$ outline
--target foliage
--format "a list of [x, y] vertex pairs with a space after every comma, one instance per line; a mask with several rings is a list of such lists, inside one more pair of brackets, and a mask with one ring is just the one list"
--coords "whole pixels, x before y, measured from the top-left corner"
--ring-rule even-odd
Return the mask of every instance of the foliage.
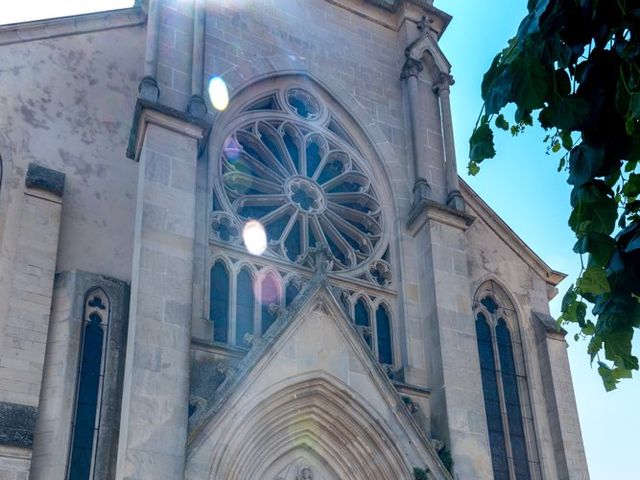
[[447, 470], [451, 473], [453, 473], [453, 468], [454, 462], [450, 450], [445, 446], [438, 451], [438, 455], [441, 461]]
[[[547, 132], [548, 151], [563, 153], [558, 170], [568, 172], [568, 183], [572, 186], [569, 225], [578, 238], [573, 250], [580, 255], [582, 270], [576, 283], [570, 287], [563, 299], [560, 322], [577, 323], [582, 330], [575, 338], [585, 337], [589, 339], [587, 350], [592, 362], [596, 359], [606, 390], [614, 389], [619, 379], [631, 377], [631, 371], [639, 369], [638, 358], [632, 353], [632, 336], [640, 326], [640, 174], [637, 169], [640, 158], [640, 0], [528, 0], [528, 13], [505, 49], [496, 56], [483, 79], [481, 89], [484, 107], [470, 141], [469, 173], [476, 175], [481, 162], [495, 155], [493, 128], [509, 131], [515, 137], [536, 120]], [[516, 106], [513, 122], [509, 123], [502, 112], [509, 103]], [[591, 307], [592, 320], [587, 318], [587, 307]]]
[[429, 470], [416, 467], [414, 467], [413, 471], [414, 479], [417, 480], [428, 480], [428, 474]]

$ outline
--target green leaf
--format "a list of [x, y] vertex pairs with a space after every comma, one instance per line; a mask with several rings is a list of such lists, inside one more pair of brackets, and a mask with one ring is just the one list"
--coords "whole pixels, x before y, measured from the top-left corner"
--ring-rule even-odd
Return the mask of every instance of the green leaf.
[[531, 111], [523, 108], [517, 108], [514, 117], [516, 122], [519, 124], [533, 126], [533, 121]]
[[498, 113], [510, 100], [510, 86], [511, 82], [508, 69], [500, 65], [495, 71], [490, 69], [485, 75], [483, 82], [483, 91], [485, 91], [482, 96], [485, 103], [485, 110], [488, 115], [492, 115]]
[[493, 133], [488, 123], [487, 117], [485, 116], [478, 127], [474, 131], [470, 139], [470, 158], [471, 162], [479, 163], [486, 159], [495, 157], [495, 151], [493, 137]]
[[640, 93], [631, 93], [629, 103], [629, 108], [628, 115], [634, 119], [640, 118]]
[[598, 362], [599, 367], [598, 372], [602, 379], [604, 387], [607, 392], [614, 390], [618, 381], [614, 376], [613, 372], [609, 366], [602, 362]]
[[468, 171], [471, 176], [473, 176], [477, 175], [478, 172], [479, 174], [480, 169], [479, 165], [475, 162], [471, 162], [471, 160], [468, 164]]
[[623, 194], [628, 197], [635, 197], [640, 195], [640, 174], [632, 173], [629, 176], [629, 177], [623, 186], [622, 191]]
[[498, 115], [495, 121], [495, 125], [496, 127], [506, 131], [510, 130], [509, 129], [509, 124], [506, 120], [503, 114], [499, 114], [501, 115]]
[[557, 171], [560, 172], [564, 167], [566, 163], [566, 156], [563, 156], [560, 160]]
[[577, 294], [575, 290], [573, 283], [568, 289], [563, 298], [561, 308], [562, 311], [566, 311], [569, 307], [570, 304], [574, 302], [577, 298]]
[[547, 107], [549, 113], [545, 116], [545, 120], [552, 126], [561, 129], [571, 130], [575, 129], [584, 122], [589, 112], [590, 108], [589, 102], [576, 96], [572, 96], [557, 98]]
[[615, 240], [609, 236], [604, 234], [592, 232], [588, 232], [580, 237], [573, 249], [575, 253], [582, 254], [590, 254], [594, 261], [600, 266], [605, 267], [608, 263], [615, 248], [616, 244]]
[[577, 280], [576, 286], [582, 294], [587, 293], [598, 295], [611, 292], [611, 290], [604, 268], [594, 267], [588, 267]]
[[603, 340], [599, 335], [595, 334], [591, 339], [587, 348], [587, 351], [590, 356], [592, 362], [602, 347]]
[[574, 143], [573, 144], [573, 139], [569, 130], [563, 130], [560, 134], [561, 141], [562, 145], [566, 150], [571, 151], [573, 147]]
[[602, 181], [595, 181], [584, 185], [574, 187], [571, 193], [571, 203], [573, 210], [569, 219], [569, 224], [573, 231], [580, 235], [590, 232], [600, 233], [608, 235], [613, 231], [617, 217], [617, 204], [613, 198], [613, 193]]
[[568, 184], [579, 186], [591, 181], [595, 177], [602, 167], [605, 157], [604, 149], [596, 149], [582, 143], [574, 148], [570, 153], [569, 162], [569, 174]]
[[546, 71], [540, 62], [536, 57], [522, 54], [511, 64], [509, 69], [511, 82], [511, 95], [515, 103], [521, 108], [525, 110], [532, 111], [542, 107], [548, 91], [548, 81]]

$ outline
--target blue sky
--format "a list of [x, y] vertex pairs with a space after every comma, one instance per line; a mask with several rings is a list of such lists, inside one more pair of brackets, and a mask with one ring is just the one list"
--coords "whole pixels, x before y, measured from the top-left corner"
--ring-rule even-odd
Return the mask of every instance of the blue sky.
[[[481, 107], [480, 82], [494, 55], [504, 47], [526, 12], [526, 0], [491, 0], [485, 1], [435, 0], [435, 6], [453, 15], [454, 19], [441, 40], [441, 46], [453, 65], [452, 72], [457, 82], [452, 89], [452, 104], [459, 170], [463, 177], [516, 232], [534, 250], [552, 267], [571, 276], [560, 285], [560, 293], [552, 303], [552, 315], [558, 315], [562, 295], [579, 270], [579, 259], [571, 250], [575, 239], [567, 224], [569, 213], [569, 188], [563, 175], [556, 172], [559, 157], [545, 154], [544, 133], [539, 129], [532, 129], [514, 140], [507, 134], [497, 134], [497, 158], [483, 163], [479, 176], [468, 178], [465, 167], [468, 150], [468, 140]], [[585, 344], [575, 342], [568, 334], [570, 362], [589, 466], [592, 479], [636, 480], [637, 476], [636, 439], [640, 426], [640, 416], [635, 413], [636, 403], [640, 396], [640, 377], [623, 383], [615, 392], [605, 393], [595, 370], [590, 368]], [[32, 19], [52, 17], [130, 6], [133, 0], [66, 0], [62, 2], [47, 0], [25, 0], [0, 9], [0, 25]], [[636, 341], [637, 352], [640, 342]]]
[[[579, 271], [579, 259], [572, 251], [574, 236], [568, 226], [570, 186], [566, 182], [566, 175], [557, 173], [558, 155], [545, 155], [546, 147], [542, 142], [545, 134], [541, 129], [533, 129], [515, 139], [505, 132], [496, 134], [497, 157], [481, 164], [481, 172], [474, 178], [466, 174], [469, 138], [481, 107], [480, 88], [481, 79], [496, 53], [506, 46], [507, 40], [515, 34], [520, 21], [526, 13], [526, 0], [496, 0], [482, 1], [436, 0], [434, 5], [455, 17], [439, 43], [452, 64], [452, 73], [456, 81], [451, 94], [459, 171], [463, 177], [536, 253], [552, 267], [571, 276], [560, 285], [560, 293], [552, 303], [552, 315], [558, 316], [562, 296]], [[574, 385], [591, 476], [593, 480], [607, 479], [630, 480], [638, 478], [637, 437], [640, 426], [640, 416], [635, 412], [640, 398], [640, 376], [621, 384], [615, 392], [604, 392], [596, 370], [590, 367], [585, 343], [573, 341], [573, 331], [567, 337]], [[636, 341], [635, 346], [638, 353], [640, 342]]]

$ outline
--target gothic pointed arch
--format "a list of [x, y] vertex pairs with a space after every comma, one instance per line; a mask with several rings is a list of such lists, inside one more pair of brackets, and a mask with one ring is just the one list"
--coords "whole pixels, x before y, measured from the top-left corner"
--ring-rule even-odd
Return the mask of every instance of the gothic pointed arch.
[[[353, 114], [358, 104], [346, 105], [308, 72], [304, 74], [287, 72], [256, 76], [260, 79], [234, 89], [228, 109], [218, 114], [209, 144], [208, 198], [203, 204], [212, 206], [206, 215], [208, 249], [203, 256], [224, 258], [228, 265], [249, 263], [256, 268], [256, 337], [264, 335], [279, 313], [287, 307], [323, 261], [335, 289], [340, 289], [346, 310], [361, 314], [357, 299], [366, 299], [369, 319], [363, 335], [374, 352], [395, 336], [386, 329], [381, 330], [388, 336], [380, 343], [375, 336], [375, 315], [370, 302], [385, 302], [387, 318], [380, 322], [392, 327], [398, 310], [399, 266], [399, 247], [394, 240], [399, 223], [387, 168], [370, 136], [372, 123], [363, 128]], [[238, 325], [237, 312], [247, 314], [247, 309], [232, 305], [218, 317], [225, 324], [213, 326], [214, 340], [242, 347], [247, 327], [239, 334], [220, 335]], [[263, 225], [267, 241], [265, 250], [260, 256], [247, 253], [242, 232], [248, 221], [256, 221]], [[232, 302], [237, 298], [238, 268], [230, 267], [230, 292], [222, 292]], [[221, 292], [213, 293], [216, 284], [211, 277], [202, 282], [209, 290], [209, 298], [220, 296]], [[278, 301], [265, 302], [263, 292], [272, 292]], [[400, 365], [390, 365], [389, 371], [397, 370]], [[393, 357], [386, 353], [384, 360], [388, 363]], [[274, 271], [273, 277], [265, 276], [267, 271]]]
[[250, 410], [245, 412], [235, 425], [224, 429], [226, 433], [218, 443], [219, 447], [212, 452], [209, 478], [243, 479], [248, 478], [263, 478], [270, 469], [272, 461], [293, 452], [312, 451], [313, 455], [330, 465], [337, 478], [347, 478], [355, 480], [374, 478], [395, 479], [409, 477], [409, 472], [402, 455], [388, 434], [389, 429], [380, 419], [376, 419], [353, 393], [329, 377], [314, 377], [295, 381], [278, 389]]
[[521, 338], [518, 314], [515, 306], [506, 290], [493, 280], [488, 280], [478, 288], [474, 297], [473, 307], [483, 391], [485, 410], [493, 471], [496, 479], [523, 479], [538, 478], [540, 468], [525, 362], [524, 349]]

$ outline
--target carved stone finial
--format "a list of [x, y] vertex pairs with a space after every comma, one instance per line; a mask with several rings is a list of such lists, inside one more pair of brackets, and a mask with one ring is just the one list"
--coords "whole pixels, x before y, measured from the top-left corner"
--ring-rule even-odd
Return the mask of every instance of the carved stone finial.
[[433, 87], [433, 91], [437, 94], [444, 90], [449, 91], [450, 87], [455, 84], [455, 80], [451, 74], [443, 72], [440, 72], [437, 79], [434, 83]]
[[417, 76], [419, 72], [421, 72], [424, 68], [423, 63], [419, 60], [413, 59], [415, 58], [408, 57], [405, 62], [402, 68], [401, 75], [401, 80], [405, 80], [411, 76]]

